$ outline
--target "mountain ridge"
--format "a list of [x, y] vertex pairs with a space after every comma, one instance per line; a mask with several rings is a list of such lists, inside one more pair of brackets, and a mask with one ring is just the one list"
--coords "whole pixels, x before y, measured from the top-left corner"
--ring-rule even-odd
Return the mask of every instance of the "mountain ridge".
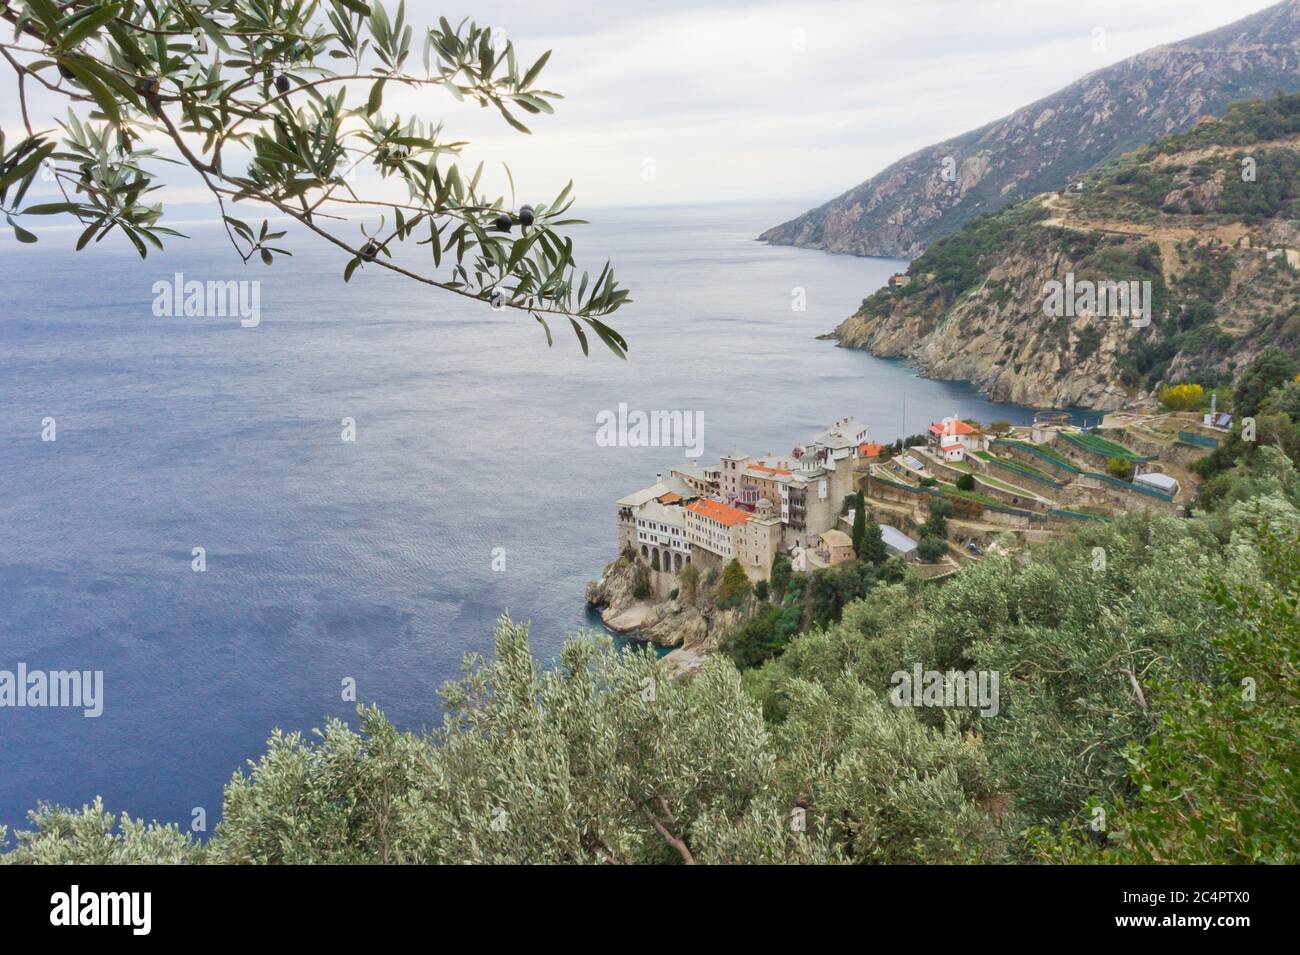
[[1204, 34], [1156, 47], [1094, 72], [993, 122], [912, 153], [834, 199], [758, 236], [762, 242], [859, 255], [911, 257], [979, 215], [1062, 185], [1073, 176], [1158, 137], [1189, 128], [1202, 114], [1222, 112], [1231, 101], [1300, 90], [1300, 0], [1288, 0]]

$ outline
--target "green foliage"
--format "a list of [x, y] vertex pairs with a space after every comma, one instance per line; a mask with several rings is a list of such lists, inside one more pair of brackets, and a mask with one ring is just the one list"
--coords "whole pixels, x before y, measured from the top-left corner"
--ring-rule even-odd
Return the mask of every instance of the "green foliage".
[[1155, 143], [1151, 148], [1155, 152], [1170, 154], [1214, 146], [1233, 146], [1293, 137], [1300, 133], [1300, 94], [1280, 94], [1263, 100], [1240, 100], [1229, 104], [1223, 115], [1217, 122], [1195, 126], [1186, 132], [1165, 137]]
[[[21, 41], [5, 45], [20, 91], [38, 88], [68, 101], [67, 118], [31, 116], [29, 96], [20, 97], [25, 136], [15, 145], [0, 139], [0, 207], [21, 242], [36, 242], [33, 221], [46, 216], [67, 216], [81, 228], [78, 250], [119, 231], [142, 257], [180, 233], [161, 224], [163, 207], [149, 201], [165, 184], [160, 173], [175, 166], [150, 144], [164, 140], [209, 196], [240, 261], [270, 264], [288, 252], [275, 243], [285, 234], [235, 217], [235, 204], [271, 210], [338, 250], [345, 282], [361, 267], [385, 269], [449, 293], [531, 314], [552, 338], [548, 319], [567, 320], [586, 354], [590, 333], [623, 358], [627, 341], [602, 320], [629, 300], [607, 264], [594, 281], [574, 263], [572, 240], [556, 230], [582, 221], [570, 217], [571, 183], [548, 202], [517, 203], [509, 170], [510, 197], [489, 194], [482, 186], [483, 165], [463, 171], [454, 160], [467, 144], [444, 135], [441, 123], [417, 116], [404, 119], [383, 108], [386, 91], [438, 91], [494, 109], [514, 130], [529, 133], [519, 115], [550, 114], [561, 95], [537, 85], [550, 51], [524, 66], [512, 42], [497, 44], [492, 30], [467, 20], [416, 29], [405, 21], [405, 4], [336, 0], [270, 4], [248, 0], [173, 0], [164, 4], [106, 4], [93, 0], [13, 0], [4, 13]], [[59, 186], [56, 200], [23, 204], [30, 187], [44, 168]], [[427, 246], [432, 269], [424, 272], [416, 260], [420, 246]], [[357, 230], [337, 228], [337, 220], [354, 223]]]
[[876, 692], [850, 676], [842, 676], [828, 685], [796, 679], [787, 689], [788, 715], [776, 731], [784, 786], [803, 795], [818, 829], [855, 862], [880, 864], [997, 862], [1005, 852], [997, 818], [983, 806], [996, 792], [996, 779], [982, 750], [951, 727], [936, 729], [925, 726], [909, 711], [890, 707]]
[[976, 486], [975, 480], [973, 474], [969, 473], [964, 473], [958, 477], [955, 485], [959, 490], [966, 491], [974, 491]]
[[692, 563], [687, 563], [677, 575], [679, 590], [683, 603], [687, 605], [694, 605], [697, 596], [700, 579], [699, 569]]
[[[68, 865], [73, 864], [109, 865], [114, 864], [193, 864], [205, 861], [205, 850], [187, 834], [182, 834], [175, 825], [162, 825], [135, 820], [124, 814], [117, 821], [97, 797], [92, 805], [85, 806], [78, 812], [43, 804], [27, 815], [33, 829], [16, 833], [17, 846], [10, 852], [0, 852], [0, 864]], [[0, 826], [0, 850], [6, 846], [5, 829]]]
[[844, 608], [853, 602], [866, 596], [876, 584], [876, 575], [873, 567], [865, 563], [851, 561], [832, 567], [818, 569], [809, 575], [808, 586], [805, 592], [809, 605], [811, 619], [814, 624], [824, 626], [839, 620]]
[[317, 744], [295, 738], [271, 749], [246, 777], [237, 777], [227, 789], [226, 811], [212, 848], [224, 861], [413, 862], [629, 862], [826, 860], [833, 857], [816, 836], [790, 832], [784, 821], [790, 808], [777, 792], [770, 739], [755, 708], [745, 700], [734, 668], [712, 659], [689, 681], [671, 681], [652, 653], [618, 653], [607, 640], [577, 639], [566, 642], [557, 669], [542, 673], [528, 649], [526, 629], [504, 620], [498, 631], [495, 660], [473, 660], [464, 680], [443, 689], [447, 715], [442, 729], [428, 737], [395, 732], [376, 711], [366, 711], [359, 734], [333, 723]]
[[1129, 460], [1119, 457], [1109, 457], [1106, 463], [1106, 473], [1122, 480], [1130, 480], [1133, 472], [1133, 465]]
[[716, 604], [719, 609], [727, 609], [739, 606], [750, 593], [752, 588], [747, 576], [739, 561], [733, 558], [725, 567], [723, 573], [716, 600]]
[[1077, 338], [1074, 347], [1074, 354], [1079, 361], [1083, 361], [1092, 356], [1100, 346], [1103, 336], [1101, 329], [1095, 325], [1089, 325], [1078, 332]]
[[1252, 531], [1256, 564], [1247, 574], [1207, 577], [1206, 590], [1225, 621], [1212, 640], [1222, 657], [1221, 680], [1210, 682], [1168, 681], [1155, 686], [1150, 704], [1157, 714], [1157, 730], [1145, 744], [1131, 743], [1127, 750], [1132, 797], [1109, 807], [1097, 802], [1107, 823], [1103, 834], [1092, 833], [1083, 823], [1063, 824], [1057, 838], [1044, 828], [1033, 833], [1032, 845], [1044, 861], [1102, 861], [1174, 864], [1292, 863], [1300, 854], [1300, 745], [1300, 542], [1292, 525], [1281, 538], [1265, 526]]
[[851, 541], [856, 556], [861, 560], [869, 559], [864, 552], [866, 545], [866, 511], [864, 494], [860, 489], [854, 497], [854, 517], [852, 526]]
[[950, 501], [940, 497], [931, 497], [928, 502], [928, 518], [921, 528], [921, 534], [945, 539], [947, 535], [947, 519], [954, 515], [954, 507]]
[[888, 555], [880, 525], [874, 521], [868, 521], [864, 529], [861, 550], [858, 554], [859, 558], [865, 562], [878, 566], [884, 563], [888, 557]]
[[1245, 156], [1234, 157], [1227, 162], [1222, 192], [1215, 201], [1214, 209], [1215, 213], [1248, 219], [1264, 219], [1280, 217], [1295, 218], [1297, 211], [1297, 201], [1300, 197], [1300, 154], [1291, 149], [1251, 150], [1249, 158], [1255, 162], [1254, 180], [1245, 180], [1242, 175], [1241, 161]]
[[1267, 347], [1249, 365], [1239, 380], [1234, 391], [1233, 402], [1234, 413], [1240, 417], [1254, 416], [1259, 413], [1265, 399], [1271, 392], [1295, 378], [1298, 370], [1296, 361], [1276, 347]]
[[1008, 242], [1025, 226], [1046, 217], [1048, 213], [1037, 204], [1020, 203], [1002, 210], [976, 218], [956, 232], [933, 243], [909, 266], [908, 274], [915, 278], [933, 273], [935, 277], [932, 286], [938, 290], [945, 304], [950, 305], [962, 294], [981, 282], [1001, 256]]
[[789, 585], [792, 573], [792, 566], [789, 556], [783, 553], [777, 553], [773, 558], [769, 576], [770, 584], [772, 593], [780, 600], [784, 596]]
[[720, 644], [720, 648], [740, 670], [744, 670], [756, 666], [773, 657], [777, 656], [799, 631], [801, 620], [801, 613], [798, 607], [769, 604], [763, 606], [750, 618], [730, 631]]
[[636, 599], [641, 600], [646, 599], [652, 594], [650, 568], [642, 561], [638, 559], [635, 566], [632, 595]]
[[925, 563], [935, 563], [942, 559], [948, 552], [946, 540], [942, 537], [931, 534], [925, 534], [918, 543], [918, 556]]
[[[42, 805], [0, 860], [7, 863], [148, 862], [324, 863], [423, 862], [996, 862], [1010, 860], [1190, 863], [1288, 862], [1300, 855], [1300, 536], [1300, 475], [1280, 442], [1262, 443], [1208, 481], [1191, 520], [1150, 512], [1084, 526], [1015, 560], [990, 555], [940, 584], [922, 582], [891, 559], [880, 572], [861, 562], [794, 576], [782, 562], [781, 603], [764, 603], [690, 679], [672, 680], [652, 653], [615, 651], [609, 640], [581, 637], [566, 642], [555, 670], [542, 672], [528, 648], [526, 629], [502, 619], [493, 660], [469, 659], [464, 680], [444, 687], [445, 723], [429, 735], [397, 731], [376, 709], [360, 709], [357, 729], [334, 721], [313, 737], [276, 733], [262, 756], [226, 787], [223, 820], [205, 847], [175, 829], [109, 815], [98, 802], [78, 812]], [[886, 703], [894, 673], [925, 669], [999, 673], [999, 713], [985, 718], [968, 709], [896, 708]], [[1294, 382], [1287, 380], [1260, 399], [1260, 427], [1289, 427]]]

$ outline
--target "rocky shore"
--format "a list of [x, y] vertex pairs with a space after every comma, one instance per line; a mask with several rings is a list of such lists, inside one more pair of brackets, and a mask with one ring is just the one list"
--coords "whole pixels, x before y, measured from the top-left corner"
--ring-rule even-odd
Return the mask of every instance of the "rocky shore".
[[586, 589], [586, 599], [589, 606], [600, 608], [602, 621], [610, 630], [663, 647], [673, 648], [665, 659], [673, 675], [688, 673], [699, 667], [706, 655], [716, 649], [722, 637], [733, 627], [744, 621], [751, 611], [749, 604], [726, 610], [718, 609], [712, 594], [702, 581], [694, 599], [671, 595], [675, 586], [672, 575], [651, 571], [651, 594], [641, 598], [635, 597], [638, 560], [623, 556], [605, 566], [600, 578], [589, 582]]

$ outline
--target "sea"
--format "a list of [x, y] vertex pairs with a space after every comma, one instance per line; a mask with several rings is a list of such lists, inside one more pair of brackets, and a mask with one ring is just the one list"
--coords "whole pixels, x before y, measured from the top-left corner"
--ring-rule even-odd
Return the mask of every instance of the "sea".
[[[356, 703], [376, 704], [402, 728], [439, 725], [438, 686], [460, 675], [465, 655], [491, 653], [494, 624], [503, 613], [530, 623], [533, 652], [550, 662], [567, 635], [601, 624], [585, 607], [584, 588], [617, 553], [616, 501], [701, 449], [706, 462], [729, 450], [789, 452], [840, 417], [857, 416], [877, 441], [919, 432], [946, 415], [1027, 422], [1033, 410], [984, 401], [969, 385], [921, 379], [909, 366], [819, 340], [907, 262], [833, 255], [757, 243], [758, 232], [803, 210], [800, 204], [583, 209], [591, 224], [572, 227], [578, 263], [596, 273], [608, 257], [633, 300], [609, 320], [630, 342], [626, 361], [594, 339], [586, 357], [565, 322], [554, 326], [554, 346], [532, 317], [453, 296], [370, 266], [345, 283], [338, 251], [293, 231], [278, 243], [293, 253], [269, 266], [239, 263], [218, 223], [195, 222], [143, 262], [119, 236], [74, 253], [76, 230], [45, 230], [37, 244], [0, 243], [0, 671], [99, 671], [103, 682], [99, 716], [72, 707], [0, 707], [0, 825], [20, 826], [41, 800], [77, 808], [100, 795], [109, 810], [180, 825], [219, 821], [223, 785], [261, 753], [272, 730], [309, 732], [331, 718], [355, 721]], [[609, 446], [597, 441], [599, 418], [620, 408], [699, 415], [702, 448]], [[184, 317], [157, 305], [179, 273], [183, 280], [258, 282], [257, 325], [230, 316]]]

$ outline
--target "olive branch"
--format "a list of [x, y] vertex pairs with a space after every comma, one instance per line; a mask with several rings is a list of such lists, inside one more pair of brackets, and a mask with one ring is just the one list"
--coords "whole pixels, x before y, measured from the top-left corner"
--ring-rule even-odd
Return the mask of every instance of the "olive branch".
[[[67, 215], [81, 223], [78, 251], [118, 229], [142, 257], [182, 233], [162, 225], [158, 171], [168, 165], [189, 166], [212, 197], [231, 245], [244, 263], [287, 255], [266, 218], [258, 228], [232, 213], [243, 203], [276, 213], [342, 251], [344, 281], [365, 266], [376, 266], [453, 294], [533, 315], [553, 343], [549, 320], [567, 318], [585, 354], [591, 332], [622, 358], [628, 342], [602, 320], [630, 300], [607, 262], [595, 279], [576, 268], [572, 240], [556, 230], [584, 222], [567, 216], [573, 203], [571, 182], [550, 202], [518, 205], [509, 168], [510, 199], [487, 195], [480, 186], [483, 164], [467, 175], [455, 161], [466, 143], [444, 137], [442, 124], [383, 112], [386, 90], [437, 87], [457, 99], [496, 109], [516, 131], [530, 133], [519, 115], [551, 114], [561, 94], [536, 86], [550, 51], [522, 70], [513, 43], [467, 19], [453, 27], [445, 18], [423, 32], [421, 71], [409, 68], [414, 34], [401, 1], [393, 12], [376, 0], [0, 0], [0, 16], [13, 27], [13, 41], [0, 43], [0, 54], [14, 71], [25, 136], [9, 149], [0, 130], [0, 208], [19, 242], [37, 242], [28, 217]], [[67, 114], [45, 130], [33, 126], [27, 93], [36, 87], [67, 99]], [[359, 194], [355, 184], [361, 168], [405, 187], [404, 200]], [[61, 198], [23, 206], [24, 198], [38, 175], [56, 184]], [[357, 221], [361, 239], [340, 236], [339, 224]], [[176, 159], [146, 144], [160, 137], [176, 151]], [[348, 104], [349, 85], [364, 89], [365, 101]], [[393, 252], [409, 242], [411, 249], [399, 259]]]

